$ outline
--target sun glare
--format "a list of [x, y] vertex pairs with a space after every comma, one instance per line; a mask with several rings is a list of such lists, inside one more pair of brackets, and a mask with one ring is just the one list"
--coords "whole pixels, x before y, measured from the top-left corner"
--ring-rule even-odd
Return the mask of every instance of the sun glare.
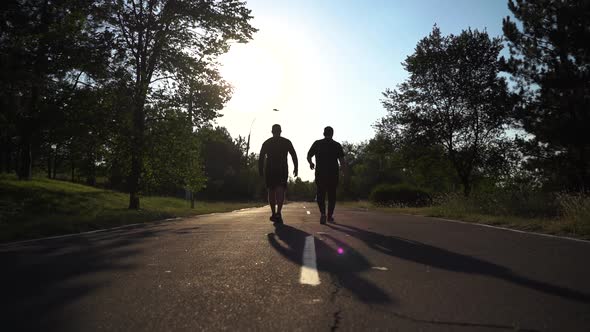
[[239, 44], [233, 45], [230, 51], [222, 61], [223, 66], [221, 70], [224, 79], [230, 83], [234, 89], [232, 98], [230, 102], [235, 108], [239, 108], [243, 111], [251, 112], [276, 105], [283, 91], [285, 75], [285, 65], [279, 54], [272, 49], [254, 41], [249, 44]]

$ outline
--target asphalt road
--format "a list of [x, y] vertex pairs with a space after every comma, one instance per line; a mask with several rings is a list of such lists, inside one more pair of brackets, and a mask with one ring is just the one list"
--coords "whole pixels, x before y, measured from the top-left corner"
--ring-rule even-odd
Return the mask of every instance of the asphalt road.
[[0, 247], [1, 331], [194, 331], [198, 330], [347, 331], [380, 330], [403, 331], [590, 331], [590, 243], [513, 232], [422, 217], [393, 215], [337, 208], [336, 224], [320, 225], [316, 206], [311, 203], [293, 203], [286, 206], [283, 215], [286, 225], [276, 228], [269, 222], [267, 207], [143, 225], [97, 233]]

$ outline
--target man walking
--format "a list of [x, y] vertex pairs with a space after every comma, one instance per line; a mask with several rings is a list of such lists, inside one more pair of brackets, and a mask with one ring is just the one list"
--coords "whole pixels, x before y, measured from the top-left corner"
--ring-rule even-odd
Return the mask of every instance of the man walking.
[[270, 220], [276, 223], [283, 223], [281, 212], [284, 201], [288, 178], [288, 173], [287, 152], [291, 155], [294, 167], [294, 176], [297, 177], [298, 173], [298, 161], [296, 153], [290, 140], [280, 136], [281, 132], [281, 126], [277, 124], [272, 126], [272, 132], [273, 136], [265, 141], [262, 146], [259, 157], [259, 172], [260, 176], [265, 175], [265, 180], [268, 191], [268, 199], [272, 213]]
[[[326, 209], [325, 205], [326, 193], [328, 197], [328, 214], [327, 218], [330, 223], [334, 221], [333, 215], [336, 202], [336, 188], [338, 184], [339, 176], [339, 161], [342, 168], [346, 167], [345, 163], [343, 150], [341, 144], [333, 140], [333, 128], [329, 126], [324, 128], [324, 139], [315, 141], [311, 147], [307, 155], [307, 159], [312, 170], [315, 168], [315, 181], [317, 189], [317, 201], [321, 215], [320, 220], [321, 225], [326, 223]], [[316, 165], [311, 161], [315, 155]]]

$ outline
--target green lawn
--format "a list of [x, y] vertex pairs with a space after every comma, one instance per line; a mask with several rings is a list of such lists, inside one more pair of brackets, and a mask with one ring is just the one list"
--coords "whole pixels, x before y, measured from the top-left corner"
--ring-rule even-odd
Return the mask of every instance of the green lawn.
[[14, 176], [0, 175], [0, 242], [4, 242], [80, 232], [164, 219], [217, 212], [225, 212], [248, 207], [264, 205], [259, 203], [197, 202], [194, 209], [190, 209], [190, 203], [181, 199], [166, 197], [141, 197], [141, 210], [136, 211], [128, 210], [128, 194], [95, 188], [75, 183], [38, 178], [28, 181], [18, 181]]
[[384, 207], [378, 206], [366, 201], [359, 201], [357, 202], [347, 202], [337, 203], [341, 206], [397, 214], [405, 214], [444, 218], [491, 225], [527, 231], [586, 239], [590, 239], [590, 220], [575, 220], [579, 218], [565, 216], [558, 218], [526, 218], [508, 215], [492, 215], [473, 213], [459, 209], [453, 209], [446, 206], [434, 206], [414, 208], [412, 207]]

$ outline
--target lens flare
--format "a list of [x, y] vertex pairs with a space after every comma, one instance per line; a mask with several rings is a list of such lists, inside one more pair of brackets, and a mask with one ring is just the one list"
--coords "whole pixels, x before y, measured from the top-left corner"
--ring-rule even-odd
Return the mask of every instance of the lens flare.
[[344, 252], [343, 248], [339, 247], [337, 250], [338, 254], [343, 254]]

